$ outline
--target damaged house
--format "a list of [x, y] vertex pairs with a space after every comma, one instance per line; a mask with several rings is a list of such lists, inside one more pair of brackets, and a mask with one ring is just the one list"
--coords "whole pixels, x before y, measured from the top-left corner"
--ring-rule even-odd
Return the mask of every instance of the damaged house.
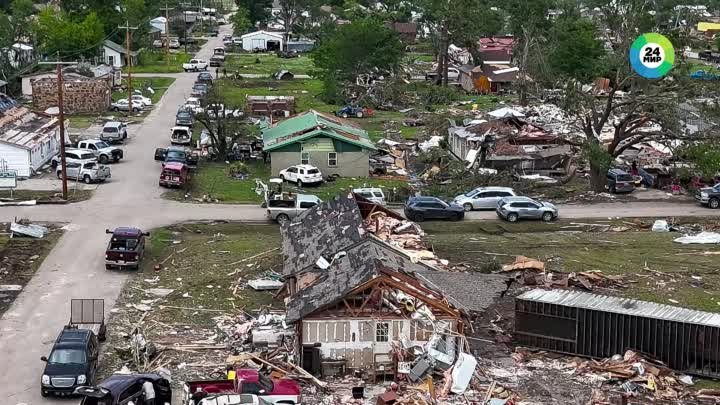
[[571, 162], [572, 147], [566, 144], [564, 139], [549, 132], [537, 125], [526, 122], [517, 117], [510, 117], [490, 121], [480, 120], [461, 126], [451, 123], [448, 132], [448, 141], [449, 149], [454, 156], [464, 162], [468, 168], [490, 168], [498, 170], [509, 170], [529, 174], [537, 174], [562, 176], [568, 172], [568, 167]]
[[[286, 282], [287, 322], [295, 324], [304, 369], [316, 374], [330, 375], [349, 370], [364, 370], [373, 378], [383, 375], [407, 374], [411, 381], [416, 381], [433, 368], [447, 369], [455, 362], [465, 330], [469, 312], [484, 310], [509, 287], [504, 276], [444, 272], [441, 267], [448, 262], [437, 259], [424, 245], [417, 225], [386, 209], [356, 196], [338, 198], [316, 206], [282, 229], [284, 259], [283, 275]], [[418, 354], [410, 358], [403, 355], [408, 351]], [[470, 283], [474, 288], [455, 288]]]

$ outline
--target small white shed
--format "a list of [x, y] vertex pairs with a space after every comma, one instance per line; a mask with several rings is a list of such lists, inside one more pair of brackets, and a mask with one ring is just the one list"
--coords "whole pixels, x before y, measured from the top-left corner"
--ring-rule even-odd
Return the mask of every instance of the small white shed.
[[[122, 68], [126, 63], [126, 48], [114, 42], [106, 39], [103, 43], [103, 62], [108, 65], [112, 66], [116, 68]], [[138, 51], [131, 51], [132, 65], [137, 65], [137, 59]]]
[[256, 49], [271, 51], [283, 49], [283, 45], [284, 39], [282, 33], [277, 33], [265, 31], [256, 31], [241, 36], [243, 49], [247, 51], [252, 51]]

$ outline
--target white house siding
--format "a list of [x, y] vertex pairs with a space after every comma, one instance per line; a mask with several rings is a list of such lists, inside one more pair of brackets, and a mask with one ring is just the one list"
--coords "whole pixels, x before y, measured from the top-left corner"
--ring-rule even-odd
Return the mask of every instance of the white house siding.
[[59, 153], [59, 144], [58, 140], [59, 136], [56, 129], [52, 136], [48, 137], [32, 149], [30, 153], [32, 171], [36, 171], [41, 167], [52, 159], [52, 157]]
[[[329, 320], [302, 320], [302, 336], [304, 344], [320, 343], [321, 358], [336, 360], [345, 359], [347, 368], [364, 368], [372, 366], [376, 354], [382, 354], [386, 356], [378, 356], [378, 361], [390, 360], [391, 342], [406, 339], [415, 344], [422, 345], [430, 339], [431, 333], [417, 321], [405, 319], [371, 320], [365, 318], [361, 319]], [[387, 323], [389, 332], [387, 341], [377, 340], [377, 323]]]
[[22, 92], [23, 96], [28, 97], [32, 97], [32, 83], [37, 80], [48, 78], [56, 78], [58, 74], [54, 73], [46, 73], [48, 74], [36, 75], [27, 77], [23, 77], [21, 81], [22, 85]]
[[284, 48], [283, 47], [283, 40], [281, 35], [272, 35], [262, 31], [247, 34], [243, 36], [242, 35], [243, 49], [247, 51], [251, 51], [256, 48], [263, 49], [263, 50], [267, 48], [267, 42], [272, 41], [279, 42], [280, 49]]
[[18, 177], [30, 177], [31, 173], [30, 158], [30, 154], [28, 150], [12, 145], [4, 143], [0, 143], [0, 160], [4, 160], [8, 169], [16, 171]]
[[113, 66], [117, 68], [121, 68], [124, 64], [124, 58], [122, 54], [108, 47], [104, 47], [104, 63]]

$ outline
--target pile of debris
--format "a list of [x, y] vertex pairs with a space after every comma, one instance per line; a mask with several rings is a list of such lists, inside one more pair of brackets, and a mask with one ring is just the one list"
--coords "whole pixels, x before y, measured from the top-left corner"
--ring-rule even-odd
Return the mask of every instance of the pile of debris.
[[513, 263], [503, 266], [502, 272], [511, 272], [516, 273], [514, 278], [524, 285], [529, 286], [544, 286], [548, 288], [561, 288], [576, 287], [591, 291], [595, 288], [621, 288], [626, 286], [624, 282], [624, 277], [616, 275], [607, 275], [600, 271], [590, 271], [574, 273], [570, 273], [547, 271], [545, 267], [545, 263], [539, 260], [528, 258], [524, 256], [517, 256]]
[[[512, 357], [516, 364], [528, 370], [549, 369], [560, 370], [571, 379], [594, 386], [605, 385], [621, 391], [625, 396], [652, 401], [657, 400], [680, 400], [696, 398], [696, 393], [689, 388], [694, 384], [690, 376], [675, 373], [664, 364], [647, 359], [635, 352], [629, 350], [623, 355], [618, 354], [610, 358], [599, 360], [588, 360], [576, 358], [571, 358], [566, 363], [556, 358], [549, 358], [545, 352], [539, 352], [535, 353], [525, 348], [517, 348]], [[593, 403], [607, 403], [610, 394], [608, 390], [592, 389]], [[706, 390], [704, 395], [709, 396], [712, 392]]]

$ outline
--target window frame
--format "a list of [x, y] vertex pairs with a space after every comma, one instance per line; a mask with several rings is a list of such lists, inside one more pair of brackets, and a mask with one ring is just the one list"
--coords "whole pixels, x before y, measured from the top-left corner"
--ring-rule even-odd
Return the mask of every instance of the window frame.
[[301, 152], [301, 156], [300, 158], [301, 164], [309, 164], [310, 158], [310, 153], [308, 152]]
[[[380, 343], [386, 343], [390, 341], [390, 322], [375, 322], [375, 342]], [[384, 340], [381, 339], [384, 335]]]
[[[327, 155], [328, 163], [328, 167], [338, 167], [338, 153], [336, 152], [328, 152], [328, 157]], [[331, 158], [331, 155], [334, 155], [334, 158]], [[330, 163], [333, 161], [334, 159], [334, 163]]]

